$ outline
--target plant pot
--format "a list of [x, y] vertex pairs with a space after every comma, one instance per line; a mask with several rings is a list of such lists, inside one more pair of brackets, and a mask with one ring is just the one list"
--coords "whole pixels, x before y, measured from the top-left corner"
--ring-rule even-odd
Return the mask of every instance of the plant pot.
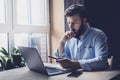
[[16, 67], [20, 67], [22, 62], [22, 56], [19, 54], [12, 54], [13, 60], [13, 62]]
[[13, 64], [11, 59], [8, 59], [6, 63], [6, 66], [4, 68], [5, 70], [14, 69], [15, 68], [14, 64]]

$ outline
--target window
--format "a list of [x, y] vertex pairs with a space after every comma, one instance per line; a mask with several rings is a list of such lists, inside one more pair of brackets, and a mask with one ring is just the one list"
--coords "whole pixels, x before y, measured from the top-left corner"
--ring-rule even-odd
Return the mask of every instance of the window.
[[43, 61], [48, 62], [47, 56], [49, 52], [49, 18], [49, 0], [0, 0], [0, 25], [1, 29], [0, 32], [0, 36], [1, 40], [0, 41], [0, 48], [3, 47], [4, 47], [10, 52], [8, 53], [12, 53], [13, 48], [18, 48], [18, 46], [32, 46], [37, 48], [41, 55], [43, 59]]
[[17, 24], [27, 24], [25, 25], [30, 24], [43, 26], [47, 26], [47, 14], [46, 13], [47, 9], [45, 4], [46, 2], [46, 0], [17, 0]]
[[[3, 47], [7, 50], [8, 50], [8, 44], [7, 46], [8, 42], [8, 34], [6, 33], [0, 33], [0, 48]], [[1, 52], [0, 55], [2, 55]]]
[[47, 40], [48, 42], [47, 38], [48, 40], [48, 34], [33, 33], [15, 33], [14, 36], [14, 41], [15, 47], [22, 46], [27, 46], [36, 47], [38, 51], [42, 57], [43, 61], [47, 62], [48, 61], [47, 57], [48, 53], [47, 55], [48, 51], [47, 53], [48, 49]]
[[0, 0], [0, 24], [5, 24], [6, 14], [6, 1], [4, 0]]

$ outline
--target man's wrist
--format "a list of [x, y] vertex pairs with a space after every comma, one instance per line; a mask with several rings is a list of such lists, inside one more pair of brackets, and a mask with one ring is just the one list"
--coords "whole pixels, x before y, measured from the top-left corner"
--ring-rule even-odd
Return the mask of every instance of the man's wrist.
[[60, 40], [59, 44], [62, 46], [64, 46], [64, 45], [66, 41], [64, 40]]
[[74, 59], [72, 62], [75, 68], [77, 69], [81, 69], [81, 67], [78, 61], [74, 61]]

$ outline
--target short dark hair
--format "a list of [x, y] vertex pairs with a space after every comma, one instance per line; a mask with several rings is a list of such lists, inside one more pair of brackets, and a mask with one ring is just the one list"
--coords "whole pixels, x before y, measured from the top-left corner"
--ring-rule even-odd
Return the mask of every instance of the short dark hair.
[[82, 18], [82, 19], [87, 17], [87, 15], [86, 10], [84, 6], [80, 4], [74, 4], [72, 5], [65, 10], [65, 15], [66, 17], [73, 16], [76, 14], [79, 14], [80, 18]]

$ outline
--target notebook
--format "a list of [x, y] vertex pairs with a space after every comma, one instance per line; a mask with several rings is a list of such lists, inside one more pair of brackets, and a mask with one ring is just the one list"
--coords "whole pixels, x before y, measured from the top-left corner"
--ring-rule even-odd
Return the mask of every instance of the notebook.
[[33, 47], [19, 47], [20, 52], [22, 55], [27, 65], [30, 70], [38, 72], [42, 74], [48, 75], [49, 76], [61, 74], [69, 72], [68, 70], [60, 69], [53, 67], [54, 68], [50, 67], [47, 67], [44, 65], [40, 55], [39, 54], [39, 53], [37, 49]]

